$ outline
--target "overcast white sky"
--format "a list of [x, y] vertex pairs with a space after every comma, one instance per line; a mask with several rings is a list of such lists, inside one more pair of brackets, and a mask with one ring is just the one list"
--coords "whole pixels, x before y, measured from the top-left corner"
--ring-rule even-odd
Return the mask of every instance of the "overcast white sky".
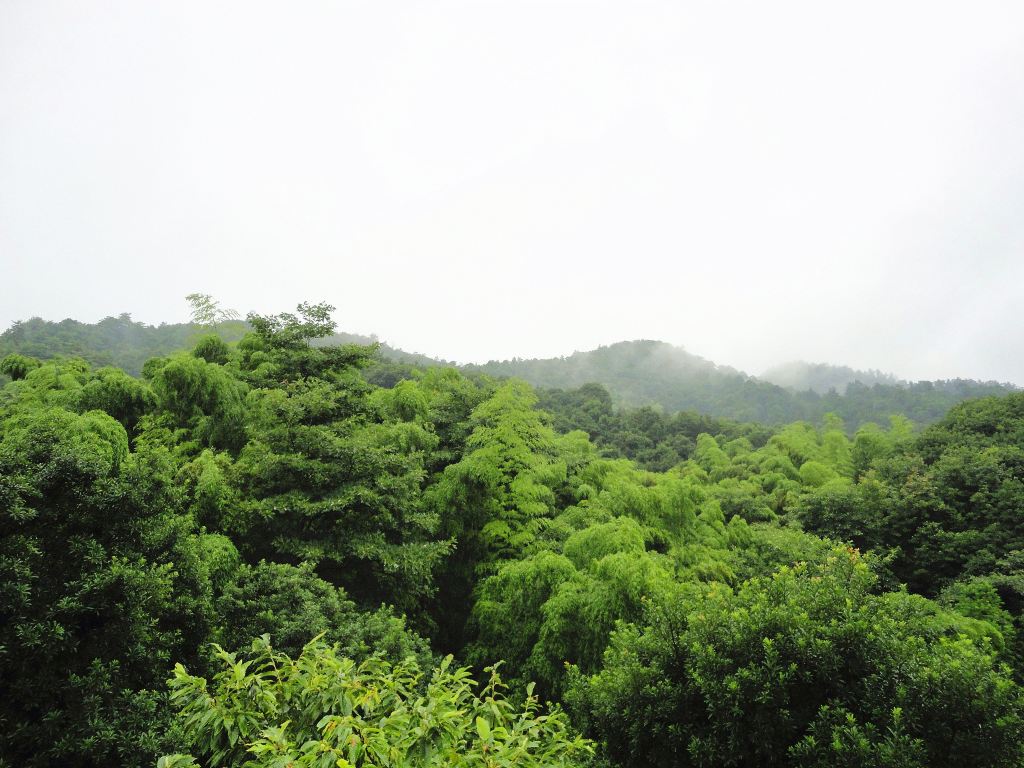
[[329, 300], [342, 330], [376, 334], [396, 346], [461, 361], [565, 354], [622, 339], [658, 338], [753, 373], [784, 360], [803, 359], [885, 369], [913, 379], [961, 376], [1024, 382], [1024, 2], [1003, 2], [594, 2], [253, 2], [0, 0], [0, 326], [33, 316], [90, 320], [125, 311], [146, 322], [185, 320], [187, 292], [208, 292], [239, 311], [284, 312], [302, 300]]

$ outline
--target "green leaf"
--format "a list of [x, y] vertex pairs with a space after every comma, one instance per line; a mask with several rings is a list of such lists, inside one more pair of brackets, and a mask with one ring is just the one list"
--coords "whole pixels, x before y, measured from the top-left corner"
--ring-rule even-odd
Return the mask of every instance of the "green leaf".
[[477, 717], [476, 722], [477, 732], [481, 739], [485, 741], [489, 740], [490, 736], [490, 727], [487, 721], [482, 717]]

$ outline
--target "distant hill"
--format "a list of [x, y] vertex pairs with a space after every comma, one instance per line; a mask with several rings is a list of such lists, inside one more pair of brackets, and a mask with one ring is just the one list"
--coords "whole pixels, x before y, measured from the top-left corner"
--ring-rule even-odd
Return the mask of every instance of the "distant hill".
[[891, 415], [901, 414], [922, 425], [938, 421], [954, 404], [970, 398], [1001, 394], [1017, 389], [1011, 385], [965, 380], [907, 383], [888, 380], [880, 373], [870, 385], [858, 382], [857, 372], [847, 368], [821, 366], [820, 374], [829, 374], [833, 382], [842, 380], [849, 370], [855, 377], [842, 382], [844, 393], [831, 386], [823, 394], [808, 387], [798, 392], [710, 361], [661, 341], [639, 340], [614, 344], [560, 358], [496, 361], [464, 368], [498, 376], [515, 376], [543, 388], [573, 389], [591, 381], [606, 386], [618, 406], [636, 407], [656, 404], [667, 412], [694, 411], [721, 418], [777, 424], [798, 420], [818, 421], [827, 413], [837, 413], [851, 430], [868, 421], [885, 423]]
[[797, 392], [811, 390], [820, 394], [826, 394], [833, 390], [841, 394], [846, 391], [847, 385], [856, 382], [869, 386], [876, 384], [895, 385], [904, 385], [908, 383], [891, 374], [876, 370], [861, 371], [844, 366], [796, 361], [773, 367], [764, 372], [759, 378], [763, 380]]
[[782, 388], [756, 379], [732, 368], [719, 365], [662, 341], [639, 340], [618, 343], [560, 358], [492, 361], [482, 365], [468, 365], [463, 368], [497, 376], [521, 377], [537, 387], [571, 389], [592, 382], [603, 384], [611, 393], [616, 405], [633, 407], [657, 405], [668, 411], [693, 410], [748, 421], [778, 421], [791, 413], [792, 395]]

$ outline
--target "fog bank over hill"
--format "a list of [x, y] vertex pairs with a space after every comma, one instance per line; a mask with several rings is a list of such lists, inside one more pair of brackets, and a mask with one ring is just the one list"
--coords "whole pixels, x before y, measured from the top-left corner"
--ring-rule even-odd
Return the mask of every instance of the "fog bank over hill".
[[855, 382], [870, 386], [875, 384], [904, 385], [908, 383], [893, 374], [877, 370], [856, 370], [847, 366], [822, 363], [810, 363], [803, 361], [793, 361], [770, 368], [760, 375], [761, 379], [795, 391], [812, 390], [820, 394], [827, 394], [831, 389], [841, 394], [845, 392], [848, 384]]

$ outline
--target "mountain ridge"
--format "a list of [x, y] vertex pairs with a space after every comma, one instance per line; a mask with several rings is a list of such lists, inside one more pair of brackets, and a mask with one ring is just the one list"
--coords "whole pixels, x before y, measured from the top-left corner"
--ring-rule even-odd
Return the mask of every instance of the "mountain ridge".
[[[867, 421], [886, 422], [890, 416], [902, 414], [922, 425], [939, 420], [950, 407], [965, 399], [1018, 390], [1013, 384], [962, 379], [908, 382], [879, 371], [862, 372], [845, 366], [799, 362], [779, 365], [759, 377], [730, 366], [719, 364], [667, 342], [649, 339], [621, 341], [553, 358], [517, 358], [462, 365], [393, 347], [372, 336], [341, 332], [317, 341], [321, 344], [377, 344], [380, 358], [401, 369], [440, 365], [497, 377], [520, 378], [541, 389], [570, 390], [595, 382], [607, 388], [617, 408], [652, 407], [668, 413], [692, 411], [734, 420], [777, 424], [797, 420], [819, 421], [827, 413], [836, 413], [852, 429]], [[114, 365], [137, 375], [147, 358], [167, 355], [190, 346], [207, 328], [185, 323], [154, 326], [138, 323], [125, 314], [92, 324], [69, 320], [53, 322], [35, 318], [15, 324], [0, 335], [0, 356], [14, 352], [36, 357], [81, 356], [94, 365]], [[233, 321], [216, 327], [230, 342], [239, 339], [246, 329], [245, 322]], [[408, 375], [400, 370], [394, 376]]]

